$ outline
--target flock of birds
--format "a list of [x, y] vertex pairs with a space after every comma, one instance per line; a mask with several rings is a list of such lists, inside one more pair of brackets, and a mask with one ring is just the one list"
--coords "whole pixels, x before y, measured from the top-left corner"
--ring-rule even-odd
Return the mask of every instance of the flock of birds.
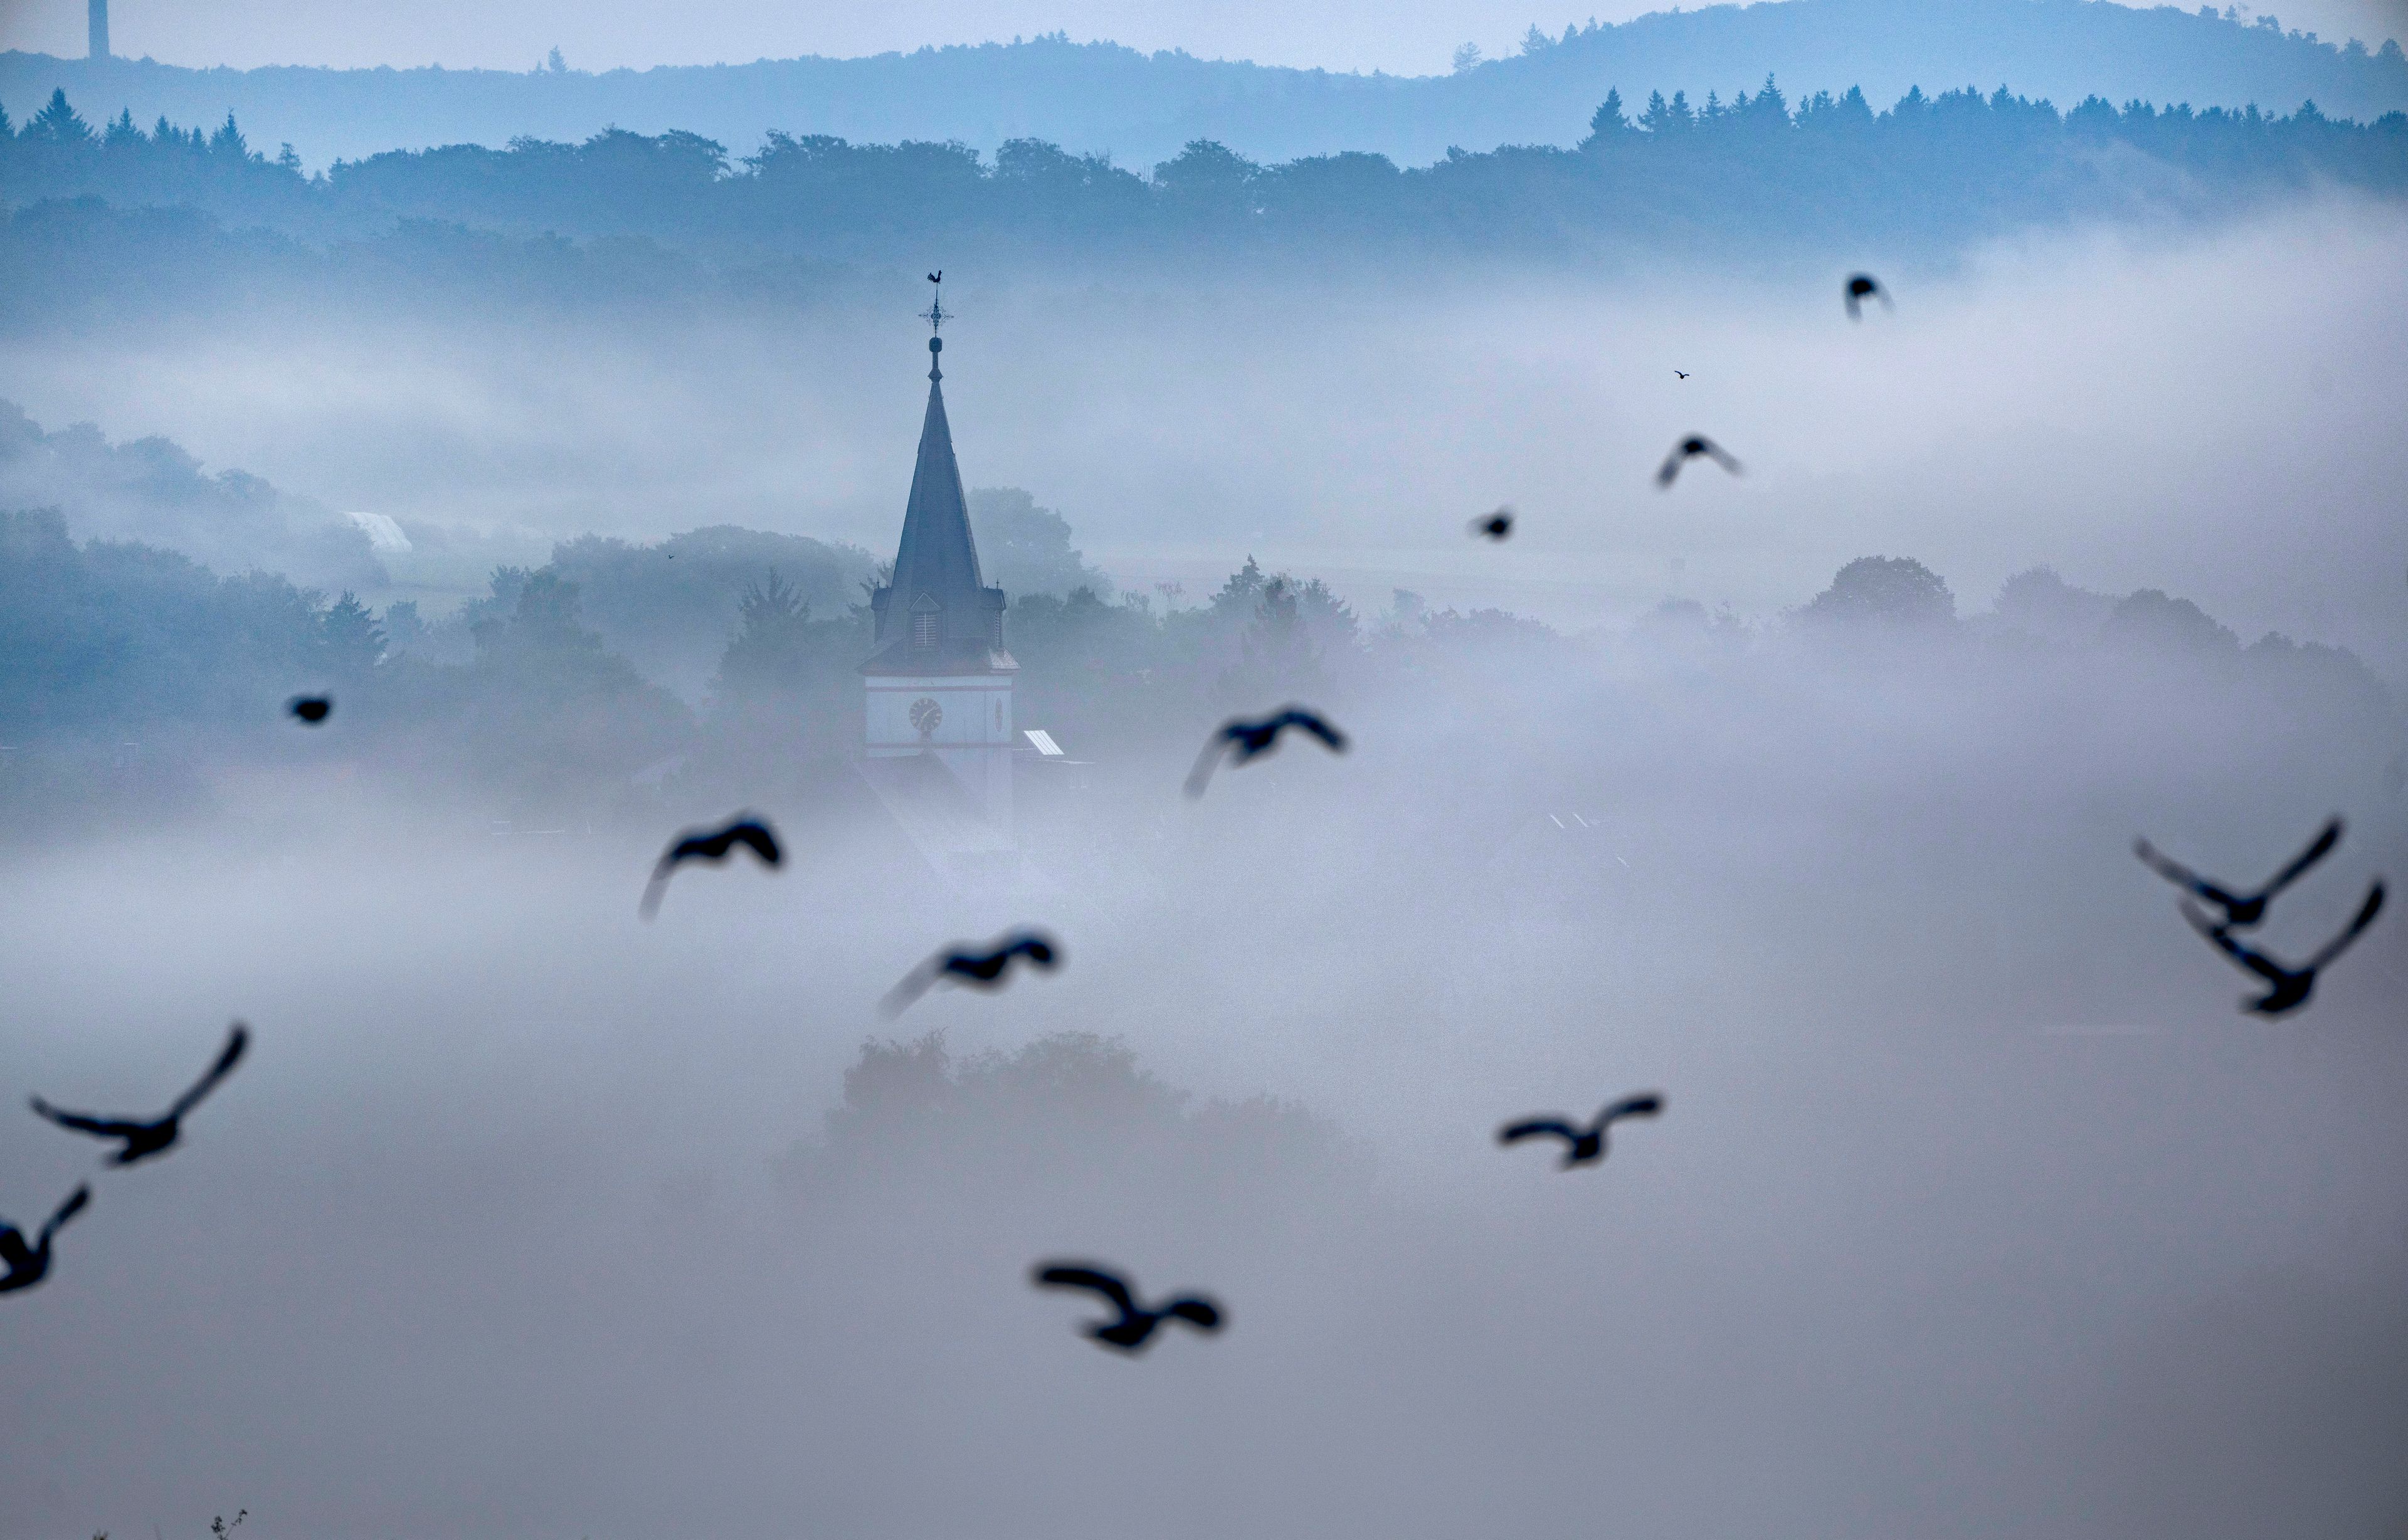
[[[1734, 477], [1744, 473], [1741, 462], [1709, 436], [1690, 434], [1676, 444], [1656, 471], [1657, 487], [1668, 490], [1675, 484], [1684, 465], [1692, 460], [1705, 459]], [[1887, 310], [1896, 308], [1887, 289], [1868, 273], [1851, 274], [1842, 290], [1844, 307], [1851, 321], [1861, 321], [1863, 300], [1876, 297]], [[1471, 521], [1470, 533], [1492, 541], [1502, 541], [1510, 536], [1516, 516], [1512, 506], [1502, 506]], [[1687, 381], [1691, 373], [1677, 368], [1672, 371], [1678, 379]]]
[[[101, 1139], [118, 1141], [120, 1147], [108, 1159], [108, 1165], [127, 1167], [167, 1152], [180, 1138], [181, 1121], [235, 1067], [246, 1052], [250, 1036], [244, 1024], [236, 1021], [218, 1058], [201, 1078], [160, 1114], [145, 1119], [62, 1111], [36, 1094], [30, 1101], [35, 1113], [62, 1128]], [[0, 1261], [7, 1269], [0, 1277], [0, 1293], [21, 1290], [40, 1283], [50, 1271], [53, 1238], [60, 1229], [91, 1203], [91, 1189], [80, 1184], [40, 1228], [31, 1247], [17, 1227], [0, 1220]]]
[[[2233, 935], [2261, 923], [2273, 899], [2339, 845], [2344, 825], [2334, 818], [2300, 854], [2255, 891], [2241, 893], [2197, 874], [2140, 839], [2135, 852], [2151, 869], [2185, 891], [2178, 907], [2192, 928], [2237, 964], [2265, 981], [2266, 993], [2243, 1005], [2245, 1011], [2274, 1019], [2306, 1005], [2317, 977], [2376, 919], [2386, 895], [2379, 878], [2344, 931], [2302, 963], [2289, 965]], [[1101, 1346], [1132, 1355], [1145, 1349], [1161, 1325], [1175, 1320], [1207, 1334], [1221, 1330], [1226, 1315], [1217, 1302], [1198, 1294], [1179, 1295], [1154, 1308], [1142, 1305], [1125, 1278], [1095, 1262], [1041, 1262], [1032, 1273], [1035, 1286], [1094, 1293], [1116, 1312], [1113, 1319], [1088, 1323], [1085, 1333]], [[992, 990], [1003, 987], [1015, 964], [1049, 972], [1062, 963], [1061, 945], [1045, 933], [1023, 929], [982, 944], [964, 942], [942, 948], [906, 975], [881, 1002], [883, 1014], [894, 1019], [939, 984]], [[124, 1167], [163, 1154], [178, 1142], [182, 1119], [231, 1072], [248, 1048], [248, 1030], [237, 1021], [212, 1067], [165, 1112], [148, 1120], [64, 1112], [35, 1096], [33, 1110], [62, 1128], [120, 1143], [108, 1163]], [[1283, 734], [1300, 733], [1337, 755], [1349, 748], [1346, 735], [1316, 711], [1290, 705], [1259, 720], [1231, 719], [1209, 736], [1183, 788], [1190, 798], [1200, 797], [1223, 762], [1240, 769], [1275, 751]], [[638, 907], [643, 920], [656, 916], [674, 873], [688, 864], [721, 865], [741, 849], [773, 871], [783, 863], [782, 846], [766, 820], [746, 813], [719, 827], [681, 831], [655, 863]], [[1558, 1114], [1507, 1123], [1496, 1135], [1501, 1147], [1551, 1138], [1564, 1145], [1561, 1170], [1602, 1162], [1613, 1123], [1661, 1116], [1666, 1098], [1651, 1091], [1613, 1100], [1584, 1125]], [[20, 1229], [0, 1220], [0, 1294], [28, 1289], [48, 1276], [55, 1233], [90, 1203], [89, 1185], [78, 1188], [42, 1225], [30, 1247]], [[1709, 437], [1692, 435], [1680, 442], [1656, 473], [1659, 486], [1670, 488], [1687, 461], [1703, 457], [1736, 476], [1741, 463]], [[1848, 316], [1858, 321], [1866, 298], [1894, 308], [1887, 291], [1868, 274], [1851, 275], [1842, 291]], [[294, 696], [286, 709], [304, 725], [321, 725], [332, 712], [330, 696]], [[1507, 506], [1472, 521], [1472, 533], [1494, 541], [1509, 537], [1516, 516]]]
[[[2191, 927], [2240, 966], [2265, 981], [2268, 992], [2243, 1006], [2248, 1012], [2275, 1019], [2305, 1005], [2311, 996], [2316, 977], [2367, 929], [2383, 906], [2386, 891], [2381, 879], [2374, 880], [2355, 917], [2340, 934], [2300, 965], [2290, 966], [2233, 937], [2232, 931], [2253, 929], [2263, 920], [2272, 899], [2337, 846], [2344, 831], [2341, 819], [2332, 819], [2303, 851], [2255, 892], [2236, 893], [2163, 855], [2143, 837], [2136, 842], [2135, 854], [2155, 872], [2186, 891], [2178, 905]], [[2191, 901], [2194, 897], [2222, 911], [2222, 920], [2213, 919]]]

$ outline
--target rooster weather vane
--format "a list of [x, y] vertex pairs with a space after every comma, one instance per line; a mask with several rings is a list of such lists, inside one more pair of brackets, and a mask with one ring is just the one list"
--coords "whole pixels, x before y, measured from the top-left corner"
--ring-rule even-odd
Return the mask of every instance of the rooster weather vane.
[[926, 274], [927, 280], [937, 286], [930, 309], [919, 313], [919, 318], [930, 321], [932, 329], [932, 339], [940, 334], [942, 321], [952, 318], [952, 313], [944, 310], [941, 302], [941, 290], [942, 273], [940, 269]]

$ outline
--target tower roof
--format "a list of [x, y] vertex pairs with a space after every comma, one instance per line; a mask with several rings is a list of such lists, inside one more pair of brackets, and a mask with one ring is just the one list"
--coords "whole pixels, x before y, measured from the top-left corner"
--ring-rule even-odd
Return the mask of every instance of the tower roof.
[[[872, 592], [877, 649], [862, 666], [865, 673], [939, 674], [1009, 672], [1017, 667], [1002, 645], [1001, 615], [1006, 603], [1002, 591], [983, 584], [941, 392], [940, 338], [931, 336], [930, 393], [891, 583]], [[915, 617], [933, 616], [934, 636], [928, 639]]]

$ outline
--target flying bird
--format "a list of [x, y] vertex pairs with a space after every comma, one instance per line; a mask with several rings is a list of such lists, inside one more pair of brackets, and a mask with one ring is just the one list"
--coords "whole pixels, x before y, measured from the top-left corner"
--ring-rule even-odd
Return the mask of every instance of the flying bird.
[[1654, 1117], [1660, 1114], [1664, 1105], [1661, 1093], [1643, 1093], [1607, 1105], [1587, 1128], [1577, 1128], [1562, 1118], [1533, 1119], [1506, 1126], [1497, 1134], [1500, 1145], [1509, 1146], [1530, 1137], [1552, 1136], [1565, 1140], [1569, 1148], [1561, 1164], [1563, 1169], [1601, 1161], [1607, 1153], [1607, 1130], [1613, 1121], [1629, 1117]]
[[656, 914], [669, 878], [677, 867], [689, 861], [722, 863], [738, 846], [751, 849], [763, 864], [773, 869], [781, 865], [782, 855], [774, 832], [763, 820], [744, 814], [720, 830], [685, 830], [661, 856], [647, 884], [638, 911], [648, 920]]
[[1688, 373], [1675, 369], [1674, 372], [1678, 378], [1684, 380], [1689, 377]]
[[31, 1100], [32, 1110], [59, 1126], [100, 1138], [124, 1141], [122, 1148], [109, 1158], [109, 1164], [125, 1167], [169, 1150], [179, 1139], [181, 1119], [236, 1065], [248, 1048], [248, 1030], [238, 1020], [231, 1025], [227, 1040], [217, 1060], [198, 1081], [158, 1118], [140, 1121], [61, 1111], [36, 1095]]
[[1049, 972], [1059, 964], [1059, 947], [1050, 936], [1037, 931], [1020, 931], [998, 938], [984, 951], [973, 950], [971, 943], [959, 943], [930, 957], [898, 982], [881, 1004], [887, 1017], [895, 1018], [939, 981], [953, 981], [966, 986], [991, 990], [1000, 988], [1012, 959], [1025, 957], [1030, 965]]
[[323, 721], [330, 714], [332, 706], [331, 696], [295, 696], [287, 703], [287, 709], [291, 715], [307, 724], [315, 725]]
[[2246, 1012], [2270, 1017], [2280, 1017], [2307, 1004], [2318, 973], [2335, 960], [2370, 925], [2382, 907], [2386, 891], [2379, 880], [2372, 885], [2363, 905], [2346, 929], [2306, 962], [2294, 969], [2231, 937], [2224, 926], [2216, 924], [2186, 899], [2180, 902], [2184, 913], [2194, 928], [2242, 967], [2266, 980], [2271, 988], [2262, 998], [2243, 1004]]
[[1869, 296], [1879, 298], [1885, 309], [1894, 309], [1894, 305], [1887, 292], [1877, 280], [1868, 274], [1856, 273], [1848, 278], [1844, 287], [1844, 304], [1851, 321], [1861, 321], [1861, 302]]
[[1233, 719], [1219, 729], [1207, 742], [1184, 785], [1187, 796], [1200, 798], [1223, 754], [1227, 753], [1237, 766], [1273, 750], [1281, 734], [1291, 727], [1302, 730], [1322, 742], [1334, 753], [1344, 753], [1348, 743], [1343, 734], [1312, 711], [1293, 705], [1257, 722]]
[[14, 1226], [0, 1220], [0, 1263], [5, 1263], [7, 1272], [0, 1275], [0, 1294], [31, 1288], [46, 1277], [51, 1259], [51, 1244], [55, 1233], [90, 1203], [89, 1186], [80, 1186], [39, 1229], [35, 1246], [28, 1248], [22, 1233]]
[[1502, 506], [1472, 521], [1469, 526], [1471, 532], [1495, 541], [1501, 541], [1509, 536], [1515, 517], [1512, 507]]
[[2222, 929], [2248, 929], [2259, 924], [2272, 899], [2337, 846], [2343, 833], [2343, 821], [2336, 817], [2324, 827], [2314, 842], [2255, 893], [2239, 895], [2200, 876], [2157, 850], [2145, 837], [2135, 840], [2135, 856], [2161, 877], [2223, 911]]
[[1659, 486], [1669, 488], [1673, 484], [1684, 462], [1701, 456], [1711, 459], [1730, 474], [1741, 475], [1742, 467], [1739, 462], [1709, 438], [1693, 435], [1680, 442], [1664, 462], [1656, 476]]
[[1090, 1264], [1058, 1263], [1040, 1267], [1033, 1276], [1038, 1287], [1082, 1289], [1099, 1294], [1120, 1312], [1117, 1320], [1089, 1323], [1086, 1333], [1096, 1341], [1131, 1355], [1141, 1350], [1160, 1324], [1174, 1318], [1208, 1333], [1218, 1331], [1224, 1319], [1216, 1303], [1194, 1294], [1172, 1299], [1158, 1309], [1144, 1309], [1136, 1303], [1126, 1284], [1116, 1276]]
[[933, 283], [941, 283], [941, 269], [926, 274], [927, 280]]

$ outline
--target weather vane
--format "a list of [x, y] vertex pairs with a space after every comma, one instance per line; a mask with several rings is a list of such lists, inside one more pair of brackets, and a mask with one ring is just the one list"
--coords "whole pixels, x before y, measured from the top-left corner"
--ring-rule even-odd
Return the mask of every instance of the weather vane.
[[944, 310], [941, 304], [941, 287], [942, 275], [941, 269], [926, 274], [928, 281], [938, 286], [930, 310], [920, 313], [920, 318], [931, 321], [932, 335], [940, 334], [942, 321], [950, 317], [950, 313]]

